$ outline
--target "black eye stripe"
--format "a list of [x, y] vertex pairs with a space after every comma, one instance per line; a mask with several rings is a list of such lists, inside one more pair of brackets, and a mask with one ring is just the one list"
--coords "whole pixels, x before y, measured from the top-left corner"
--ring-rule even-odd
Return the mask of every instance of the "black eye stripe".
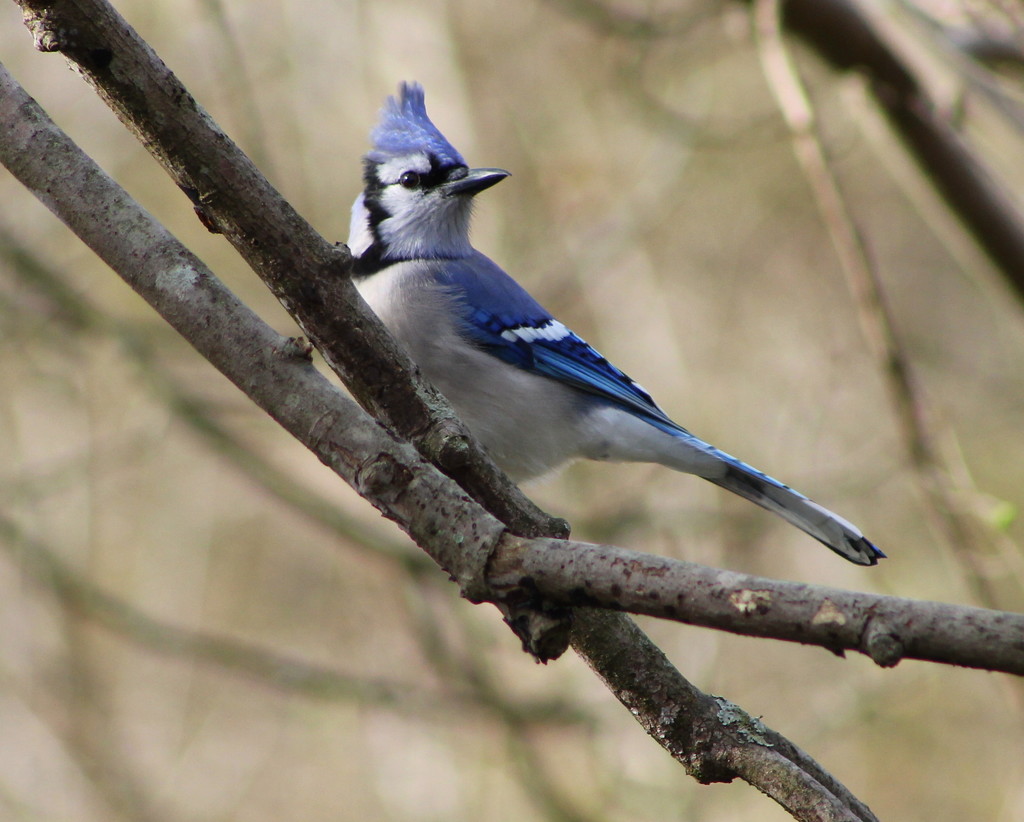
[[[460, 177], [465, 175], [465, 166], [442, 165], [436, 157], [430, 156], [430, 170], [424, 173], [413, 170], [406, 171], [401, 175], [399, 182], [403, 187], [429, 190], [450, 180], [453, 176]], [[415, 175], [418, 179], [418, 183], [408, 186], [405, 181], [406, 175]]]
[[[428, 190], [451, 180], [460, 178], [466, 175], [467, 167], [463, 165], [442, 164], [436, 156], [430, 155], [430, 171], [423, 172], [412, 169], [408, 169], [401, 174], [397, 183], [403, 187], [411, 189], [417, 188]], [[389, 185], [382, 182], [377, 175], [378, 164], [366, 158], [364, 165], [364, 173], [363, 177], [366, 195], [371, 199]], [[418, 183], [413, 182], [412, 176], [418, 176]]]

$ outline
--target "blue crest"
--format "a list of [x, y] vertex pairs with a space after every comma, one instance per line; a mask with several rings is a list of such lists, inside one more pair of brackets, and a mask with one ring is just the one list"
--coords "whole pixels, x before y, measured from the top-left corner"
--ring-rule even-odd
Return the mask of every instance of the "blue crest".
[[466, 165], [465, 160], [432, 123], [426, 112], [424, 88], [418, 83], [402, 83], [399, 87], [398, 99], [389, 95], [381, 114], [379, 123], [370, 134], [374, 149], [366, 156], [374, 162], [384, 162], [393, 157], [405, 155], [418, 151], [424, 151], [436, 157], [442, 166]]

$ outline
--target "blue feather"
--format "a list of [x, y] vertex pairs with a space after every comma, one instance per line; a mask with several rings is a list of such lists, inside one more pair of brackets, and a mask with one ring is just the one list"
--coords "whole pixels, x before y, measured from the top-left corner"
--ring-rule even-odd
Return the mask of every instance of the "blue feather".
[[380, 121], [371, 134], [373, 149], [366, 157], [374, 162], [385, 162], [389, 159], [420, 152], [435, 156], [442, 166], [466, 166], [465, 160], [434, 125], [427, 115], [424, 90], [419, 83], [401, 83], [398, 98], [389, 96], [380, 115]]
[[479, 252], [466, 260], [451, 260], [438, 275], [438, 281], [447, 286], [462, 308], [464, 333], [475, 343], [509, 364], [562, 382], [638, 414], [669, 433], [687, 433], [671, 420], [654, 401], [649, 393], [577, 335], [560, 323], [503, 270]]

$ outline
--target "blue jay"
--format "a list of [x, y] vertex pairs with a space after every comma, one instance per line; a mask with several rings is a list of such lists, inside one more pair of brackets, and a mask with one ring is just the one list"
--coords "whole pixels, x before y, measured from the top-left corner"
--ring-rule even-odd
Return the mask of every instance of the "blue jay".
[[497, 265], [470, 245], [469, 228], [473, 197], [510, 175], [497, 168], [471, 168], [428, 118], [422, 86], [402, 83], [397, 98], [389, 97], [371, 136], [373, 147], [364, 160], [364, 189], [353, 205], [349, 246], [355, 258], [354, 280], [362, 296], [502, 468], [517, 481], [539, 476], [570, 459], [653, 462], [704, 478], [774, 512], [853, 563], [874, 566], [883, 555], [855, 526], [777, 481], [701, 440], [671, 420], [645, 390], [549, 313]]

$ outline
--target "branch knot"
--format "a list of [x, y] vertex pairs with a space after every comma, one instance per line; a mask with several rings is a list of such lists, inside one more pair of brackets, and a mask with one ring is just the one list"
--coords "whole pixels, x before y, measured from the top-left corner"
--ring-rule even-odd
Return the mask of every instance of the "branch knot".
[[862, 646], [865, 653], [877, 664], [882, 667], [894, 667], [905, 657], [905, 649], [904, 644], [891, 625], [885, 620], [879, 617], [871, 617], [867, 623], [862, 640]]

